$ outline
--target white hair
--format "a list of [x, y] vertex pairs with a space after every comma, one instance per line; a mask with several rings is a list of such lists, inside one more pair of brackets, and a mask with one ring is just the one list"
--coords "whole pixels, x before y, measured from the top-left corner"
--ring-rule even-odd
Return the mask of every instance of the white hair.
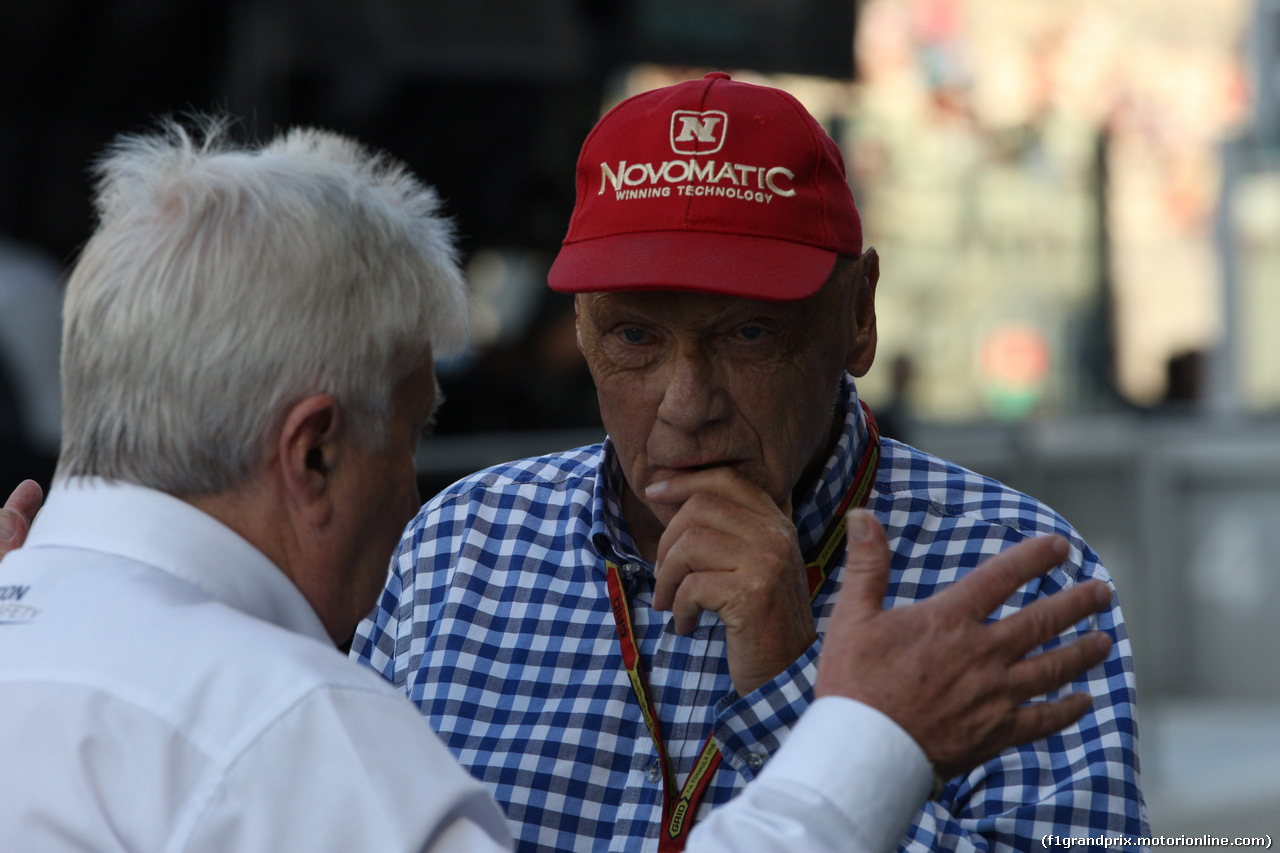
[[99, 163], [96, 204], [99, 221], [69, 280], [64, 311], [63, 374], [63, 442], [57, 477], [92, 475], [127, 480], [182, 496], [223, 492], [240, 484], [259, 467], [290, 406], [311, 394], [332, 394], [366, 447], [382, 444], [390, 421], [394, 388], [430, 354], [437, 357], [455, 352], [466, 342], [466, 295], [451, 224], [440, 216], [437, 196], [402, 165], [335, 133], [295, 129], [260, 147], [240, 148], [227, 141], [226, 120], [204, 119], [195, 134], [170, 121], [155, 135], [122, 137]]

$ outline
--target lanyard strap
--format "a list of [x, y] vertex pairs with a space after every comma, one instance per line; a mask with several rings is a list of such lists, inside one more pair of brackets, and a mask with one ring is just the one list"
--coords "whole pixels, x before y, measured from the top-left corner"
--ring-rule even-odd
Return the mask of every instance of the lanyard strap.
[[815, 599], [823, 584], [833, 568], [836, 556], [845, 542], [847, 527], [846, 514], [852, 506], [864, 507], [874, 482], [880, 457], [880, 439], [877, 424], [866, 404], [860, 402], [864, 413], [869, 435], [867, 444], [850, 488], [835, 513], [824, 539], [813, 560], [809, 561], [806, 566], [810, 588], [811, 601]]
[[[640, 653], [634, 634], [629, 605], [617, 564], [606, 560], [608, 590], [624, 665], [647, 728], [655, 745], [664, 783], [663, 824], [659, 842], [659, 853], [675, 853], [683, 850], [696, 809], [723, 757], [713, 735], [709, 736], [685, 784], [677, 791], [672, 770], [658, 721], [651, 691], [643, 670]], [[815, 600], [830, 573], [845, 537], [846, 525], [845, 515], [851, 506], [864, 506], [874, 482], [880, 455], [879, 431], [869, 410], [862, 404], [869, 432], [869, 438], [851, 486], [841, 502], [814, 558], [806, 564], [811, 601]]]

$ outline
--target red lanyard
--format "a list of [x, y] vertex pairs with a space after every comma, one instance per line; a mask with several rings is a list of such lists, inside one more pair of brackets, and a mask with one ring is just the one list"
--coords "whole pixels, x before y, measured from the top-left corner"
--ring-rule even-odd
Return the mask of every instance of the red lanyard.
[[[664, 784], [663, 826], [659, 844], [660, 853], [683, 851], [696, 809], [721, 761], [722, 755], [713, 736], [709, 736], [685, 784], [677, 791], [650, 690], [641, 663], [640, 653], [634, 636], [629, 606], [617, 564], [606, 560], [607, 577], [611, 608], [615, 619], [624, 666], [658, 755]], [[839, 507], [816, 555], [806, 566], [811, 598], [815, 599], [831, 570], [845, 538], [845, 515], [851, 506], [864, 506], [874, 481], [880, 454], [878, 430], [870, 413], [863, 404], [869, 432], [869, 439], [852, 484]]]

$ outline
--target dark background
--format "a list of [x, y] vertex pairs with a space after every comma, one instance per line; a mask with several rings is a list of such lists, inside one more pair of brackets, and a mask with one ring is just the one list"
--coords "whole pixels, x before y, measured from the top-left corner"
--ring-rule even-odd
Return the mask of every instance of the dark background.
[[[117, 134], [150, 130], [158, 117], [223, 110], [238, 118], [237, 134], [251, 140], [299, 123], [338, 130], [393, 154], [439, 190], [458, 226], [464, 256], [489, 246], [554, 254], [572, 210], [576, 154], [615, 82], [635, 63], [814, 74], [847, 79], [853, 75], [854, 1], [825, 0], [485, 0], [481, 2], [216, 0], [46, 0], [4, 4], [0, 21], [0, 235], [44, 252], [67, 268], [92, 229], [90, 166]], [[441, 378], [448, 400], [437, 429], [444, 434], [483, 430], [568, 428], [599, 423], [588, 378], [578, 366], [538, 355], [558, 349], [539, 330], [562, 327], [567, 304], [548, 295], [522, 337]], [[47, 485], [55, 459], [30, 447], [16, 409], [11, 365], [0, 364], [0, 494], [28, 475]]]

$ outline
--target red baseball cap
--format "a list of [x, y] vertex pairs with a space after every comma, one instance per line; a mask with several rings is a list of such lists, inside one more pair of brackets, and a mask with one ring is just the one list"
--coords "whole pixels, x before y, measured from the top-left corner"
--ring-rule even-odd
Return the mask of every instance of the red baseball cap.
[[727, 73], [713, 72], [699, 79], [639, 94], [622, 102], [600, 120], [585, 141], [578, 160], [575, 207], [563, 245], [548, 274], [549, 286], [560, 292], [674, 289], [779, 301], [804, 298], [816, 292], [828, 278], [839, 254], [856, 257], [862, 252], [861, 226], [838, 146], [792, 95], [774, 88], [732, 81]]

